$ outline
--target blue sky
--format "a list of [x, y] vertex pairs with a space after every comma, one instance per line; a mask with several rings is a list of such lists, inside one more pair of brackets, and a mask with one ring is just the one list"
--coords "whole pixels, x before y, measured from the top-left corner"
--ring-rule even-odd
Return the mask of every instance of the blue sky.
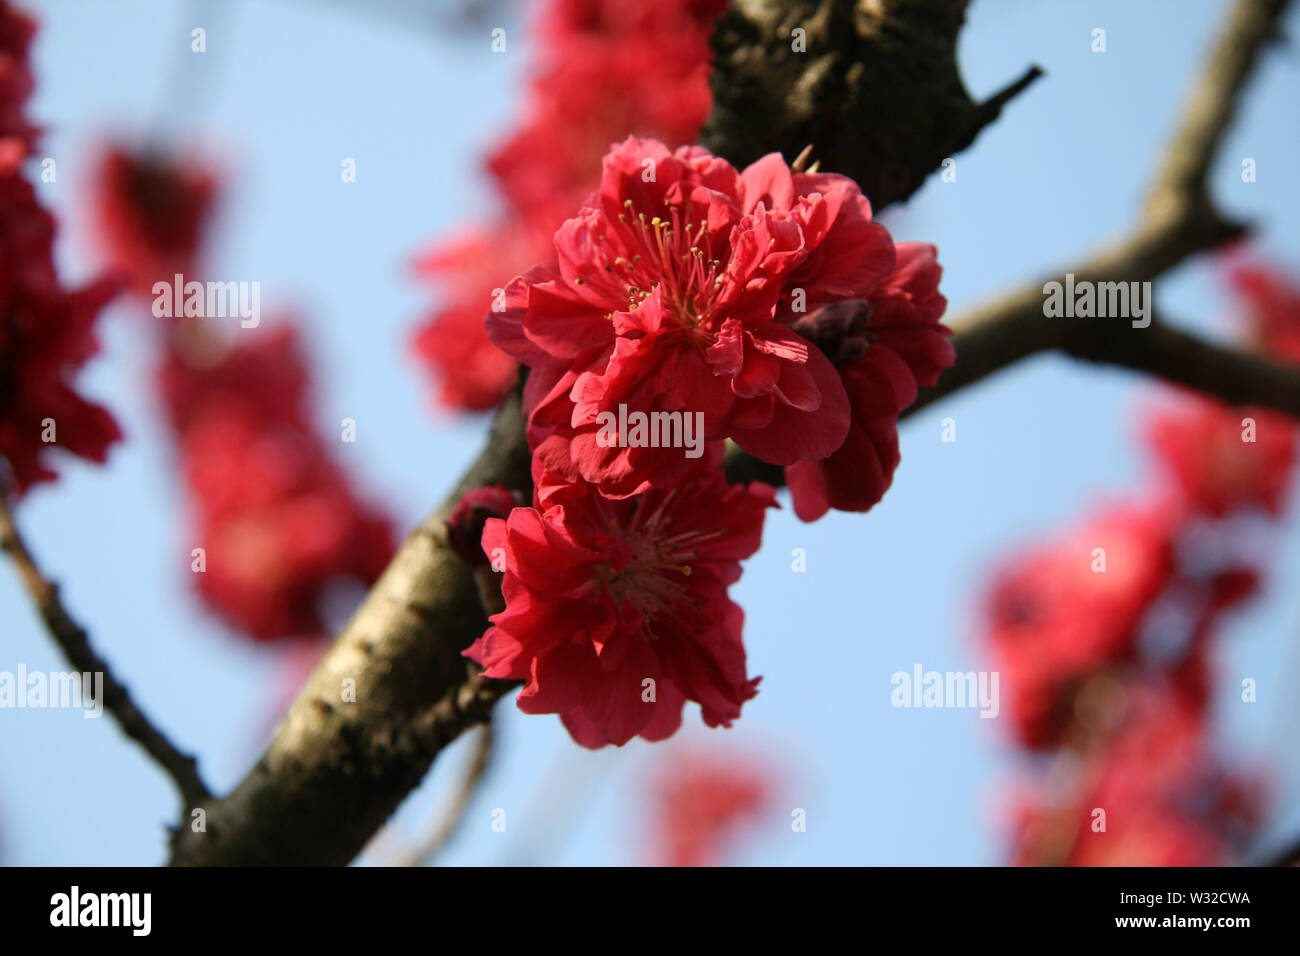
[[[554, 717], [527, 717], [503, 703], [493, 770], [442, 863], [622, 864], [649, 859], [645, 792], [680, 744], [755, 755], [782, 774], [778, 797], [734, 860], [770, 864], [989, 864], [1001, 860], [1005, 784], [1020, 767], [1003, 723], [966, 710], [893, 709], [889, 676], [899, 669], [968, 670], [982, 667], [974, 614], [990, 565], [1017, 546], [1071, 522], [1100, 500], [1139, 496], [1144, 474], [1134, 434], [1155, 385], [1133, 374], [1043, 355], [923, 411], [902, 428], [903, 461], [887, 499], [871, 513], [800, 524], [788, 508], [769, 517], [764, 544], [733, 593], [746, 612], [751, 671], [765, 680], [732, 731], [706, 731], [693, 710], [675, 742], [587, 752], [573, 744]], [[322, 430], [354, 417], [359, 441], [337, 448], [365, 489], [409, 528], [432, 507], [479, 448], [485, 422], [437, 415], [406, 342], [430, 297], [408, 275], [413, 252], [491, 208], [477, 158], [510, 128], [531, 49], [522, 25], [508, 17], [509, 53], [491, 54], [487, 29], [372, 15], [307, 0], [179, 4], [150, 0], [67, 0], [26, 5], [40, 16], [33, 115], [49, 128], [43, 152], [58, 161], [58, 179], [41, 194], [61, 216], [60, 262], [74, 279], [93, 270], [78, 211], [89, 190], [90, 146], [103, 131], [159, 129], [210, 145], [233, 173], [211, 256], [213, 274], [261, 281], [264, 310], [292, 303], [310, 329]], [[1029, 3], [1025, 0], [975, 0], [959, 53], [971, 91], [986, 96], [1036, 61], [1048, 72], [957, 160], [957, 182], [933, 182], [886, 220], [897, 237], [937, 243], [953, 313], [1017, 281], [1057, 272], [1133, 222], [1141, 192], [1225, 4], [1211, 0]], [[286, 671], [282, 654], [227, 633], [191, 596], [179, 488], [150, 392], [150, 351], [138, 317], [118, 306], [104, 320], [104, 352], [84, 375], [85, 390], [111, 405], [129, 436], [103, 469], [65, 462], [63, 479], [22, 503], [20, 524], [73, 611], [145, 706], [179, 743], [198, 752], [210, 783], [224, 789], [240, 778], [264, 744]], [[0, 861], [12, 864], [154, 864], [164, 859], [163, 825], [175, 814], [171, 785], [110, 722], [59, 710], [0, 711]], [[1281, 528], [1268, 598], [1235, 618], [1220, 641], [1221, 738], [1233, 758], [1278, 767], [1278, 805], [1300, 808], [1300, 768], [1289, 745], [1300, 728], [1300, 707], [1283, 693], [1300, 675], [1299, 518]], [[1210, 179], [1224, 209], [1259, 223], [1264, 248], [1280, 261], [1300, 264], [1296, 55], [1279, 50], [1267, 58]], [[10, 572], [0, 573], [0, 670], [59, 670], [62, 664]], [[1230, 306], [1207, 263], [1197, 259], [1155, 283], [1157, 305], [1189, 327], [1214, 336]], [[463, 740], [447, 753], [366, 861], [381, 860], [431, 819], [469, 753]], [[1259, 703], [1233, 704], [1240, 675], [1259, 679]], [[208, 54], [188, 55], [190, 28], [208, 28]], [[1258, 181], [1245, 185], [1237, 172], [1243, 156], [1257, 159]], [[340, 183], [341, 158], [357, 158], [357, 183]], [[1276, 821], [1277, 832], [1300, 832], [1300, 809]], [[942, 418], [957, 420], [958, 442], [940, 442]], [[791, 808], [807, 810], [807, 832], [791, 833]], [[1090, 51], [1093, 28], [1107, 30], [1107, 52]], [[792, 549], [806, 550], [807, 573], [791, 571]], [[507, 810], [506, 833], [491, 830], [493, 809]]]

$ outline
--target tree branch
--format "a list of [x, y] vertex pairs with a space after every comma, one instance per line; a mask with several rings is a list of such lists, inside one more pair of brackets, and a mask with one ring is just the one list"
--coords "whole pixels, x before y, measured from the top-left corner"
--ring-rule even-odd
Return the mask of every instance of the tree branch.
[[444, 520], [466, 491], [491, 484], [531, 490], [530, 461], [524, 434], [519, 389], [499, 408], [484, 450], [440, 508], [410, 535], [317, 667], [252, 771], [227, 797], [207, 804], [207, 832], [179, 831], [173, 841], [173, 865], [343, 865], [352, 859], [423, 777], [436, 755], [462, 732], [487, 718], [497, 700], [517, 684], [483, 678], [460, 653], [488, 627], [472, 571], [451, 548]]
[[702, 136], [713, 151], [741, 167], [776, 149], [791, 161], [810, 143], [821, 168], [853, 177], [877, 210], [911, 196], [946, 158], [970, 146], [981, 130], [997, 118], [1003, 106], [1043, 73], [1033, 66], [1018, 80], [982, 104], [971, 98], [960, 76], [955, 54], [968, 0], [735, 0], [715, 29], [714, 108]]
[[[442, 520], [464, 491], [494, 482], [525, 491], [531, 484], [518, 395], [500, 409], [487, 446], [447, 502], [411, 535], [318, 667], [259, 762], [229, 796], [209, 803], [207, 833], [181, 831], [173, 842], [173, 864], [344, 864], [352, 858], [423, 776], [441, 747], [484, 718], [511, 684], [477, 676], [459, 654], [487, 625], [472, 574], [449, 547]], [[912, 193], [944, 157], [968, 144], [1007, 97], [1033, 80], [1031, 74], [983, 107], [970, 99], [956, 73], [955, 46], [966, 0], [800, 0], [784, 18], [776, 4], [739, 0], [719, 28], [714, 83], [716, 106], [701, 142], [739, 166], [776, 147], [792, 158], [811, 141], [824, 168], [854, 175], [879, 209]], [[1241, 233], [1241, 227], [1220, 220], [1202, 199], [1205, 159], [1190, 168], [1202, 194], [1189, 204], [1155, 201], [1138, 235], [1075, 272], [1105, 280], [1151, 278], [1193, 253]], [[923, 404], [1039, 350], [1064, 347], [1059, 322], [1042, 318], [1041, 284], [974, 314], [958, 328], [958, 361]], [[1224, 91], [1195, 97], [1181, 136], [1212, 152], [1245, 77], [1285, 0], [1242, 0], [1202, 83]], [[1129, 347], [1126, 353], [1175, 375], [1176, 350], [1189, 337], [1140, 329], [1156, 343]], [[809, 35], [807, 59], [792, 59], [790, 30], [802, 22]], [[354, 682], [355, 700], [340, 697], [346, 681]], [[1231, 380], [1246, 395], [1241, 364]]]
[[95, 652], [86, 633], [71, 617], [63, 606], [57, 585], [44, 576], [18, 530], [5, 497], [0, 493], [0, 548], [9, 555], [49, 632], [74, 670], [81, 673], [103, 674], [102, 705], [112, 714], [128, 737], [140, 744], [148, 754], [174, 781], [186, 810], [202, 805], [211, 795], [199, 776], [195, 759], [179, 751], [138, 707], [125, 686], [115, 677], [106, 661]]

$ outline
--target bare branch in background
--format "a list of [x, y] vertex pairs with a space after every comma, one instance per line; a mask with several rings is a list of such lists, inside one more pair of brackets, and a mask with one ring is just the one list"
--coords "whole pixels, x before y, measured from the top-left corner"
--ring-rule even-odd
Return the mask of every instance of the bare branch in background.
[[414, 867], [426, 865], [434, 860], [461, 828], [468, 807], [488, 768], [494, 743], [494, 733], [490, 720], [485, 720], [479, 728], [477, 745], [468, 767], [454, 795], [451, 805], [437, 819], [430, 830], [413, 850], [393, 864]]
[[1244, 85], [1290, 0], [1237, 0], [1211, 53], [1206, 68], [1194, 85], [1182, 117], [1166, 149], [1144, 204], [1143, 217], [1132, 233], [1078, 263], [962, 314], [953, 321], [958, 360], [934, 388], [923, 392], [916, 409], [1034, 353], [1056, 349], [1079, 358], [1115, 364], [1154, 374], [1233, 403], [1259, 403], [1300, 417], [1300, 377], [1235, 350], [1219, 348], [1154, 322], [1145, 329], [1118, 320], [1045, 318], [1043, 284], [1073, 272], [1076, 282], [1150, 281], [1197, 253], [1210, 250], [1245, 234], [1246, 226], [1225, 218], [1213, 207], [1206, 176], [1231, 120]]
[[70, 665], [76, 672], [103, 675], [102, 704], [114, 717], [127, 735], [141, 745], [148, 754], [173, 780], [182, 798], [184, 812], [200, 806], [212, 797], [199, 776], [195, 759], [179, 751], [139, 708], [124, 685], [115, 677], [106, 661], [94, 650], [86, 633], [71, 617], [63, 606], [57, 585], [44, 576], [17, 528], [7, 501], [0, 494], [0, 548], [9, 555], [47, 628]]

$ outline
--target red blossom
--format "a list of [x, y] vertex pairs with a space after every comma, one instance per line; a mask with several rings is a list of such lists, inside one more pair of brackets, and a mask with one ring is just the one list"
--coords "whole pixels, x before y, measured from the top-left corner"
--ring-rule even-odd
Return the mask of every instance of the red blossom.
[[84, 399], [73, 387], [72, 378], [98, 349], [93, 327], [98, 314], [120, 287], [117, 277], [105, 277], [73, 292], [61, 286], [53, 260], [54, 218], [39, 204], [32, 186], [20, 175], [19, 166], [32, 147], [37, 130], [25, 120], [26, 100], [33, 86], [27, 57], [35, 27], [30, 19], [0, 2], [0, 453], [9, 468], [0, 480], [20, 494], [34, 484], [57, 477], [48, 458], [58, 448], [90, 461], [104, 462], [108, 447], [122, 435], [109, 411]]
[[535, 264], [554, 265], [553, 233], [591, 193], [610, 143], [633, 133], [676, 145], [694, 142], [710, 108], [708, 35], [726, 3], [716, 0], [548, 0], [536, 26], [543, 50], [530, 79], [525, 121], [490, 154], [486, 165], [501, 194], [502, 208], [492, 226], [439, 245], [420, 270], [438, 285], [441, 301], [415, 336], [414, 350], [442, 381], [437, 400], [453, 409], [483, 410], [497, 405], [513, 381], [517, 363], [490, 343], [482, 323], [493, 290]]
[[1228, 272], [1229, 283], [1246, 308], [1252, 327], [1252, 336], [1260, 348], [1273, 359], [1300, 364], [1300, 287], [1280, 270], [1257, 264], [1239, 263]]
[[[953, 364], [956, 354], [948, 338], [951, 331], [939, 323], [947, 303], [937, 289], [941, 275], [934, 246], [902, 242], [896, 246], [897, 266], [856, 310], [859, 321], [851, 328], [825, 330], [826, 321], [820, 317], [854, 303], [831, 305], [793, 326], [830, 354], [844, 356], [837, 364], [851, 405], [852, 418], [848, 436], [840, 449], [821, 461], [799, 461], [785, 469], [796, 515], [804, 521], [815, 521], [832, 508], [845, 511], [867, 511], [885, 495], [900, 459], [897, 428], [899, 413], [916, 401], [917, 387], [934, 385], [941, 371]], [[818, 336], [835, 335], [834, 351]]]
[[[1295, 463], [1298, 436], [1295, 423], [1288, 417], [1269, 409], [1254, 407], [1231, 408], [1193, 393], [1180, 393], [1179, 402], [1151, 413], [1144, 433], [1162, 469], [1192, 508], [1217, 518], [1245, 508], [1259, 508], [1277, 517], [1284, 510]], [[1229, 282], [1244, 307], [1250, 337], [1258, 348], [1274, 359], [1300, 363], [1300, 292], [1279, 270], [1240, 263], [1229, 270]]]
[[19, 494], [34, 484], [57, 477], [48, 459], [56, 448], [94, 462], [105, 462], [109, 446], [121, 438], [120, 430], [108, 410], [81, 397], [70, 380], [98, 349], [93, 326], [102, 308], [118, 292], [118, 280], [106, 277], [74, 292], [61, 287], [53, 264], [52, 247], [55, 225], [51, 216], [38, 204], [31, 185], [16, 175], [0, 176], [0, 314], [0, 453], [8, 463], [14, 488]]
[[445, 522], [451, 547], [469, 564], [487, 564], [488, 560], [482, 549], [481, 543], [484, 526], [489, 518], [506, 518], [513, 509], [524, 504], [519, 495], [499, 485], [493, 485], [471, 490], [462, 497]]
[[694, 143], [710, 109], [708, 39], [715, 21], [726, 5], [721, 0], [553, 0], [545, 5], [537, 29], [543, 51], [530, 82], [524, 113], [526, 121], [489, 155], [488, 166], [514, 216], [524, 217], [533, 226], [551, 233], [589, 194], [611, 143], [632, 135], [661, 140], [673, 146]]
[[495, 408], [517, 377], [518, 363], [489, 340], [483, 319], [511, 277], [540, 259], [552, 256], [549, 243], [516, 227], [504, 225], [492, 235], [473, 231], [443, 244], [417, 262], [417, 273], [438, 283], [443, 298], [411, 341], [418, 357], [437, 372], [442, 384], [437, 400], [446, 407], [478, 411]]
[[766, 772], [757, 765], [735, 759], [700, 753], [689, 753], [675, 757], [665, 769], [656, 789], [656, 843], [659, 862], [667, 866], [713, 866], [721, 862], [725, 851], [745, 825], [754, 821], [770, 795], [771, 785]]
[[[186, 485], [193, 547], [203, 548], [202, 569], [194, 574], [194, 583], [206, 604], [229, 624], [257, 640], [320, 636], [335, 623], [326, 619], [339, 584], [370, 585], [393, 553], [393, 531], [385, 516], [358, 496], [349, 478], [315, 428], [310, 369], [292, 318], [278, 324], [255, 332], [241, 328], [233, 340], [208, 319], [170, 320], [158, 330], [165, 346], [158, 374], [160, 394]], [[99, 164], [97, 204], [99, 238], [108, 255], [132, 275], [136, 293], [147, 294], [156, 280], [171, 280], [176, 272], [196, 280], [202, 268], [199, 261], [218, 193], [218, 178], [209, 165], [193, 160], [110, 145]]]
[[16, 174], [20, 163], [31, 151], [39, 131], [28, 119], [26, 113], [27, 101], [35, 86], [29, 62], [30, 47], [37, 28], [33, 20], [7, 3], [0, 3], [0, 175], [8, 176]]
[[344, 579], [368, 586], [376, 579], [392, 554], [393, 534], [386, 517], [360, 500], [310, 422], [308, 369], [292, 323], [286, 320], [223, 354], [202, 353], [205, 359], [196, 365], [194, 344], [168, 354], [160, 373], [161, 391], [176, 438], [184, 477], [189, 490], [195, 543], [205, 551], [205, 570], [195, 576], [199, 592], [211, 608], [236, 627], [258, 640], [319, 635], [330, 625], [323, 617], [331, 588]]
[[420, 327], [413, 339], [414, 351], [425, 363], [438, 371], [441, 382], [438, 400], [443, 406], [471, 411], [487, 411], [499, 404], [518, 374], [518, 363], [490, 341], [483, 326], [484, 302], [474, 299], [438, 308], [428, 323]]
[[729, 726], [759, 682], [747, 676], [741, 633], [743, 611], [727, 597], [727, 588], [740, 577], [740, 562], [759, 546], [765, 509], [775, 505], [774, 489], [764, 484], [728, 485], [720, 470], [721, 450], [715, 447], [675, 487], [621, 500], [606, 499], [586, 485], [552, 481], [535, 461], [537, 507], [514, 509], [506, 520], [489, 519], [483, 537], [483, 551], [506, 567], [502, 587], [507, 608], [491, 618], [493, 626], [465, 652], [492, 677], [527, 681], [517, 703], [527, 713], [558, 713], [576, 741], [588, 747], [625, 743], [636, 735], [659, 741], [677, 731], [686, 700], [699, 702], [705, 724]]
[[625, 496], [673, 483], [684, 470], [680, 449], [632, 448], [602, 442], [600, 416], [623, 405], [646, 413], [702, 413], [705, 440], [729, 439], [763, 460], [783, 465], [824, 458], [843, 446], [850, 424], [849, 399], [839, 373], [825, 353], [791, 328], [804, 314], [842, 301], [868, 298], [895, 269], [895, 251], [886, 229], [870, 220], [870, 206], [852, 181], [838, 175], [793, 173], [776, 153], [740, 171], [696, 146], [671, 152], [661, 143], [630, 138], [607, 155], [602, 183], [584, 210], [557, 231], [558, 274], [538, 267], [510, 284], [504, 311], [489, 315], [489, 332], [500, 346], [535, 369], [528, 388], [531, 445], [558, 475], [591, 482], [608, 496]]
[[1191, 507], [1210, 516], [1221, 517], [1243, 508], [1256, 507], [1279, 516], [1285, 505], [1296, 456], [1297, 433], [1295, 423], [1286, 415], [1263, 408], [1231, 408], [1191, 393], [1181, 395], [1178, 403], [1150, 413], [1145, 430], [1145, 439], [1163, 470]]
[[1142, 621], [1174, 575], [1173, 514], [1163, 507], [1118, 506], [1102, 512], [1081, 527], [1017, 557], [997, 573], [986, 603], [986, 636], [1009, 701], [1009, 711], [1016, 733], [1025, 747], [1038, 748], [1055, 745], [1073, 714], [1074, 691], [1092, 674], [1133, 658]]
[[196, 159], [186, 159], [110, 144], [102, 150], [96, 169], [95, 208], [97, 235], [106, 257], [131, 276], [133, 290], [142, 295], [149, 294], [156, 281], [172, 282], [176, 273], [191, 277], [195, 271], [217, 199], [219, 182], [216, 172]]
[[1075, 866], [1212, 866], [1229, 864], [1258, 820], [1263, 793], [1260, 780], [1227, 773], [1210, 751], [1203, 697], [1180, 693], [1177, 687], [1157, 681], [1125, 687], [1122, 719], [1108, 737], [1095, 743], [1069, 772], [1052, 782], [1068, 786], [1065, 796], [1043, 793], [1022, 807], [1016, 863], [1037, 864], [1045, 848], [1056, 846], [1057, 862]]

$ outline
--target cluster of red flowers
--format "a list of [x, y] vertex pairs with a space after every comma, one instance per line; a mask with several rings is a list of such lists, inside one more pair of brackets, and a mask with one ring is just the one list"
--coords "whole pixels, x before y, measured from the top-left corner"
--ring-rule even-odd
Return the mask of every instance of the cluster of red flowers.
[[[331, 624], [324, 619], [331, 587], [342, 579], [372, 584], [392, 554], [393, 536], [388, 520], [358, 497], [347, 476], [312, 423], [311, 374], [292, 316], [277, 321], [235, 332], [237, 345], [210, 318], [167, 319], [159, 331], [162, 353], [158, 375], [160, 395], [176, 445], [189, 497], [194, 543], [203, 550], [193, 561], [198, 591], [208, 605], [236, 629], [257, 640], [321, 636]], [[159, 280], [170, 283], [177, 272], [191, 279], [200, 273], [201, 246], [218, 191], [218, 176], [203, 165], [112, 146], [103, 155], [99, 174], [98, 231], [107, 253], [131, 276], [133, 289], [143, 297]]]
[[440, 287], [440, 304], [416, 334], [415, 351], [441, 380], [440, 403], [452, 409], [482, 410], [495, 407], [516, 377], [517, 363], [488, 342], [481, 316], [508, 279], [537, 263], [554, 263], [552, 234], [589, 195], [610, 143], [633, 132], [677, 145], [694, 142], [710, 108], [708, 35], [726, 0], [546, 0], [536, 27], [542, 50], [529, 86], [524, 122], [489, 155], [486, 166], [500, 197], [501, 208], [490, 228], [474, 229], [420, 258], [417, 269]]
[[940, 272], [932, 246], [894, 243], [853, 181], [833, 174], [795, 172], [775, 153], [740, 171], [696, 146], [671, 152], [658, 141], [629, 138], [607, 156], [600, 186], [580, 214], [564, 223], [554, 236], [559, 271], [536, 267], [507, 286], [502, 309], [488, 314], [489, 336], [532, 370], [526, 387], [530, 444], [554, 480], [591, 482], [603, 496], [620, 498], [671, 485], [692, 466], [679, 447], [610, 440], [606, 415], [623, 406], [649, 415], [699, 413], [707, 442], [729, 439], [757, 458], [785, 467], [797, 514], [809, 521], [830, 509], [865, 511], [884, 495], [898, 461], [896, 417], [955, 357], [940, 318], [946, 303], [937, 288]]
[[[696, 146], [671, 150], [656, 141], [630, 138], [609, 152], [597, 192], [555, 233], [556, 270], [535, 267], [508, 284], [502, 306], [487, 318], [491, 339], [530, 368], [523, 399], [533, 457], [534, 505], [487, 522], [483, 550], [503, 558], [505, 611], [493, 617], [493, 627], [467, 652], [493, 677], [526, 680], [519, 706], [531, 713], [559, 713], [576, 740], [588, 746], [667, 737], [678, 728], [685, 700], [697, 701], [709, 726], [728, 725], [756, 688], [746, 674], [740, 610], [726, 595], [743, 559], [755, 551], [774, 489], [762, 484], [730, 486], [721, 471], [725, 440], [786, 471], [797, 514], [810, 521], [830, 509], [866, 510], [884, 494], [897, 464], [897, 414], [952, 361], [932, 247], [894, 244], [854, 182], [842, 176], [794, 171], [775, 153], [740, 171]], [[612, 426], [615, 410], [664, 424], [655, 441], [636, 441]], [[690, 419], [699, 440], [694, 453], [683, 445]]]
[[[526, 681], [518, 705], [530, 713], [558, 713], [576, 740], [590, 747], [666, 737], [678, 728], [686, 700], [698, 702], [709, 726], [730, 724], [758, 683], [747, 675], [739, 609], [726, 593], [759, 543], [765, 510], [776, 504], [772, 487], [729, 485], [722, 473], [725, 440], [785, 470], [798, 517], [811, 521], [832, 509], [866, 511], [885, 493], [898, 462], [897, 416], [955, 358], [940, 319], [945, 307], [933, 247], [893, 242], [851, 179], [792, 168], [775, 153], [740, 171], [691, 144], [709, 114], [709, 32], [725, 6], [721, 0], [548, 0], [537, 30], [543, 52], [529, 86], [527, 120], [487, 160], [503, 206], [494, 225], [442, 245], [420, 263], [443, 287], [443, 304], [417, 336], [417, 349], [442, 374], [444, 405], [481, 410], [497, 403], [514, 380], [519, 362], [528, 367], [524, 399], [535, 489], [530, 508], [481, 495], [460, 510], [486, 520], [482, 547], [503, 577], [506, 608], [467, 653], [491, 676]], [[453, 538], [468, 533], [453, 520]]]
[[492, 677], [527, 681], [517, 703], [527, 713], [558, 713], [575, 740], [590, 748], [625, 743], [636, 735], [661, 741], [678, 730], [686, 700], [697, 701], [709, 726], [729, 725], [756, 690], [757, 680], [747, 677], [741, 631], [744, 612], [727, 597], [727, 587], [740, 578], [740, 561], [758, 549], [765, 509], [774, 504], [774, 491], [764, 484], [729, 485], [720, 470], [720, 449], [715, 448], [671, 488], [623, 500], [607, 499], [582, 482], [550, 485], [536, 458], [537, 507], [516, 508], [505, 518], [488, 519], [483, 538], [484, 552], [503, 564], [506, 610], [492, 617], [493, 625], [467, 652]]
[[33, 187], [21, 174], [21, 163], [31, 155], [39, 131], [27, 119], [26, 106], [34, 84], [28, 58], [35, 27], [29, 18], [0, 1], [0, 457], [8, 466], [0, 484], [19, 494], [34, 484], [56, 478], [47, 454], [56, 447], [97, 463], [105, 460], [108, 447], [122, 436], [110, 412], [82, 398], [70, 381], [97, 349], [93, 325], [102, 307], [120, 289], [118, 278], [106, 277], [74, 292], [60, 284], [53, 260], [55, 221], [38, 201]]
[[[1143, 432], [1156, 463], [1154, 491], [1147, 499], [1108, 507], [1059, 540], [1018, 556], [998, 574], [987, 601], [986, 639], [1010, 697], [1008, 710], [1020, 745], [1057, 756], [1057, 770], [1020, 802], [1014, 858], [1024, 864], [1212, 865], [1231, 861], [1255, 826], [1262, 800], [1259, 782], [1226, 771], [1208, 745], [1213, 645], [1224, 615], [1257, 594], [1266, 574], [1258, 532], [1283, 514], [1296, 460], [1297, 432], [1288, 418], [1261, 408], [1233, 408], [1181, 392], [1150, 413]], [[1267, 270], [1238, 266], [1231, 275], [1248, 308], [1251, 338], [1273, 358], [1300, 363], [1300, 295]]]

